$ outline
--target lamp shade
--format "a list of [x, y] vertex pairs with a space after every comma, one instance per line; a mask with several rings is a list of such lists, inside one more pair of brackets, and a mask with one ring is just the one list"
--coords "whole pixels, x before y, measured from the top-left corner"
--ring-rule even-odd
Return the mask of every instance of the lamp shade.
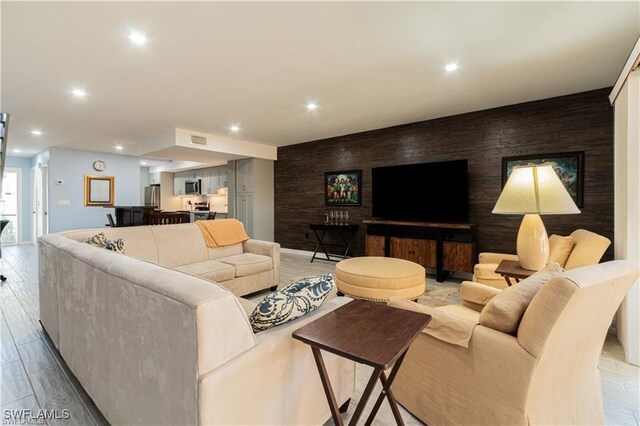
[[552, 166], [547, 164], [538, 166], [532, 165], [515, 167], [507, 181], [493, 210], [497, 214], [576, 214], [580, 212], [570, 195], [555, 172]]

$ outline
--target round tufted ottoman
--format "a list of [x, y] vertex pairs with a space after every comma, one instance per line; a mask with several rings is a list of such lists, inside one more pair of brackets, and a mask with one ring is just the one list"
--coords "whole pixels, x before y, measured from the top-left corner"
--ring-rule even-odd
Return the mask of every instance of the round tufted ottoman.
[[409, 299], [416, 299], [425, 292], [425, 269], [420, 265], [406, 260], [394, 258], [367, 256], [347, 259], [339, 262], [336, 266], [334, 276], [338, 291], [354, 298], [376, 301], [386, 301], [392, 296], [397, 296]]

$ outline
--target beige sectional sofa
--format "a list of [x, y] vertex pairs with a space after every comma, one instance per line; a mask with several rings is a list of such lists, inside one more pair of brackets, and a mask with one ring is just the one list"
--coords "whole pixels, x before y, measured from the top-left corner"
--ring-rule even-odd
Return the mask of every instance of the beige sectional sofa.
[[89, 229], [66, 232], [63, 235], [76, 241], [80, 241], [99, 232], [103, 232], [108, 239], [123, 238], [125, 242], [125, 254], [129, 256], [157, 264], [221, 284], [237, 296], [241, 296], [261, 290], [276, 286], [279, 281], [280, 253], [278, 243], [256, 240], [250, 240], [230, 246], [211, 248], [207, 247], [200, 228], [194, 223], [173, 225], [129, 227], [102, 229]]
[[[125, 255], [93, 247], [78, 241], [96, 232], [84, 230], [44, 236], [39, 241], [40, 318], [43, 326], [71, 370], [111, 424], [321, 424], [331, 417], [310, 348], [290, 338], [293, 330], [350, 301], [346, 298], [333, 298], [307, 316], [257, 334], [252, 331], [247, 314], [255, 304], [233, 294], [245, 294], [277, 283], [279, 248], [277, 244], [251, 240], [237, 246], [209, 249], [204, 245], [200, 231], [194, 223], [162, 226], [112, 229], [104, 232], [109, 238], [122, 237], [125, 241]], [[355, 384], [355, 364], [342, 358], [326, 354], [325, 360], [338, 403], [342, 404], [352, 396]], [[271, 269], [266, 269], [264, 257], [271, 259]], [[209, 280], [228, 278], [219, 285]], [[233, 278], [226, 264], [235, 269]]]

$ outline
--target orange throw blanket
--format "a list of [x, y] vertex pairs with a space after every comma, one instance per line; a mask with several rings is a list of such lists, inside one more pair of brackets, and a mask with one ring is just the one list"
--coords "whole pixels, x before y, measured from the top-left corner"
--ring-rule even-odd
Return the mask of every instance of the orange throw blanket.
[[243, 242], [249, 239], [242, 223], [236, 219], [219, 219], [217, 220], [204, 220], [196, 221], [202, 232], [207, 246], [211, 248], [227, 246]]

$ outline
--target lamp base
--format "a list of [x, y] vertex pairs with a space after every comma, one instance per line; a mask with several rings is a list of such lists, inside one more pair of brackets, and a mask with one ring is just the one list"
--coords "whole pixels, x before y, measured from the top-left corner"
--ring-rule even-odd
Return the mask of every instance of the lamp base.
[[519, 260], [520, 266], [524, 269], [537, 271], [541, 269], [547, 264], [549, 255], [549, 241], [545, 227], [539, 215], [537, 214], [526, 214], [523, 219], [518, 233], [517, 242], [517, 253]]

